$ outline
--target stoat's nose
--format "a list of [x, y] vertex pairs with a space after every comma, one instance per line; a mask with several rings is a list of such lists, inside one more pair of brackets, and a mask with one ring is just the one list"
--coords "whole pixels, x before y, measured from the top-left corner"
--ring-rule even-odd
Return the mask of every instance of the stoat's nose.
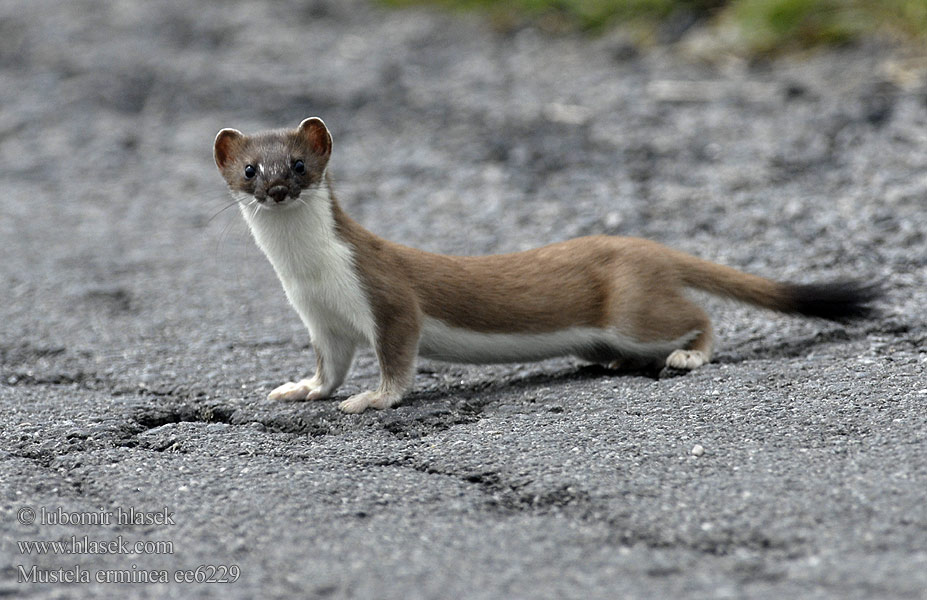
[[283, 185], [272, 186], [267, 192], [267, 195], [273, 199], [277, 203], [281, 203], [285, 201], [288, 195], [288, 188]]

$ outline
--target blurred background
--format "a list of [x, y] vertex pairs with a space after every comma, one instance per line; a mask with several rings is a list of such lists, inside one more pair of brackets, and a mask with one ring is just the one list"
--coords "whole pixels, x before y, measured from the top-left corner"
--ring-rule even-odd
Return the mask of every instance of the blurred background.
[[507, 2], [492, 0], [382, 0], [386, 5], [400, 7], [432, 5], [454, 10], [480, 12], [499, 30], [510, 30], [530, 23], [546, 31], [555, 32], [580, 31], [598, 33], [617, 27], [624, 28], [639, 44], [675, 43], [687, 38], [713, 38], [710, 46], [717, 51], [735, 52], [746, 55], [768, 55], [821, 46], [846, 44], [876, 35], [915, 43], [924, 41], [927, 34], [927, 6], [919, 0], [548, 0], [519, 0]]
[[[6, 418], [0, 428], [7, 508], [23, 493], [50, 506], [174, 505], [186, 524], [173, 532], [184, 557], [145, 557], [144, 568], [188, 566], [233, 557], [248, 567], [247, 580], [218, 592], [233, 597], [299, 597], [314, 582], [317, 596], [465, 596], [478, 582], [508, 586], [513, 597], [607, 597], [630, 584], [631, 596], [738, 597], [745, 588], [773, 597], [921, 597], [924, 587], [924, 377], [927, 341], [927, 7], [925, 0], [548, 0], [407, 2], [400, 0], [0, 0], [0, 398]], [[253, 243], [212, 161], [216, 131], [292, 127], [311, 114], [323, 117], [335, 138], [330, 170], [346, 212], [381, 236], [429, 250], [465, 254], [515, 251], [585, 234], [639, 235], [758, 274], [800, 282], [847, 277], [885, 281], [888, 296], [879, 319], [844, 327], [709, 301], [720, 342], [714, 365], [671, 381], [589, 374], [569, 358], [530, 365], [460, 366], [420, 362], [415, 394], [398, 409], [344, 419], [333, 402], [269, 404], [261, 400], [276, 384], [309, 374], [314, 363], [306, 334], [266, 259]], [[361, 351], [341, 398], [377, 384], [376, 360]], [[61, 586], [40, 597], [68, 597], [92, 589]], [[25, 587], [0, 582], [0, 593], [20, 597]], [[100, 556], [92, 563], [125, 567], [121, 556]], [[706, 448], [704, 460], [689, 454], [696, 440]], [[177, 598], [210, 591], [175, 588]]]

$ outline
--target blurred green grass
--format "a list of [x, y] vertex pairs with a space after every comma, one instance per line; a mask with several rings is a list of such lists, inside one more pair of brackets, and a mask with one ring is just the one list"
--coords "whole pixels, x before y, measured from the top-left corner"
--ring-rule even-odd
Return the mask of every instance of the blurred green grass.
[[840, 45], [872, 35], [888, 36], [927, 46], [927, 0], [506, 0], [379, 0], [384, 4], [396, 7], [429, 4], [451, 9], [484, 12], [499, 28], [511, 28], [526, 22], [533, 22], [546, 29], [598, 32], [618, 24], [628, 25], [645, 39], [653, 39], [662, 26], [674, 19], [688, 24], [701, 23], [725, 28], [741, 49], [754, 53], [769, 53], [827, 45]]

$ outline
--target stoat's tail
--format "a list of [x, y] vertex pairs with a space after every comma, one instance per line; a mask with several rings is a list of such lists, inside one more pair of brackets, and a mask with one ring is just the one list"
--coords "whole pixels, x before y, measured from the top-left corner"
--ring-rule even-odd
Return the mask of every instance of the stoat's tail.
[[872, 303], [882, 295], [881, 285], [856, 281], [837, 281], [807, 284], [784, 283], [745, 273], [732, 268], [710, 262], [682, 253], [674, 253], [680, 268], [680, 276], [685, 285], [718, 295], [729, 297], [758, 306], [782, 312], [818, 317], [837, 321], [868, 317], [873, 311]]

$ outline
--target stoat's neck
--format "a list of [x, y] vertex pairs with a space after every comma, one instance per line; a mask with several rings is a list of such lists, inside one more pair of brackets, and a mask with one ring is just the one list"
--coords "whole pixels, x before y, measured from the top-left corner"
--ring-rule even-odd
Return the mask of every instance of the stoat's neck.
[[310, 190], [305, 190], [297, 202], [284, 208], [258, 208], [241, 203], [241, 211], [258, 245], [268, 258], [286, 287], [295, 280], [316, 280], [334, 267], [343, 265], [346, 258], [350, 263], [349, 251], [337, 236], [333, 211], [334, 198], [326, 181], [320, 187]]
[[[347, 218], [341, 211], [326, 180], [319, 188], [304, 191], [298, 202], [281, 210], [267, 209], [256, 210], [242, 204], [242, 211], [256, 241], [274, 267], [287, 295], [315, 339], [324, 327], [339, 328], [345, 336], [353, 333], [358, 341], [372, 342], [376, 331], [370, 304], [357, 271], [353, 245], [343, 237], [336, 221], [336, 215]], [[355, 222], [349, 228], [363, 230]]]

